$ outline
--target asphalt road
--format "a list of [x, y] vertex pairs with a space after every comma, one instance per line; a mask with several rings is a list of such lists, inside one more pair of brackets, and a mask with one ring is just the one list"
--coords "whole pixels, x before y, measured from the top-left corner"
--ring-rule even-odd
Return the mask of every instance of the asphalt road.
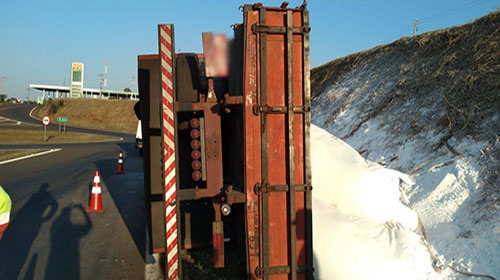
[[[63, 148], [60, 151], [46, 155], [0, 165], [0, 183], [11, 197], [13, 204], [10, 224], [0, 242], [0, 279], [144, 279], [145, 261], [151, 259], [146, 253], [146, 232], [143, 187], [142, 160], [134, 146], [134, 135], [107, 132], [106, 134], [124, 138], [124, 141], [101, 143], [34, 145], [30, 147]], [[91, 184], [96, 169], [101, 173], [102, 200], [105, 213], [87, 213]], [[13, 109], [0, 109], [0, 116], [30, 124], [36, 124], [36, 120], [31, 119], [28, 114], [32, 106], [20, 106]], [[124, 165], [126, 174], [115, 174], [118, 153], [121, 149], [125, 152]], [[78, 132], [97, 133], [100, 131], [84, 129], [71, 129]], [[29, 145], [15, 146], [3, 144], [0, 148], [24, 148]]]

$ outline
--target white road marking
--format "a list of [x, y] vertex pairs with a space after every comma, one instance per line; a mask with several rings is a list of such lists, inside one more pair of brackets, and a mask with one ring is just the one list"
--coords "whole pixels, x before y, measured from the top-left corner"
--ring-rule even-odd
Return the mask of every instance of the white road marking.
[[37, 106], [34, 106], [30, 111], [29, 115], [31, 118], [35, 118], [32, 116], [33, 111], [35, 110]]
[[21, 123], [21, 122], [4, 117], [0, 116], [0, 124], [3, 125], [20, 125]]
[[20, 125], [22, 124], [30, 126], [39, 126], [39, 125], [28, 123], [23, 122], [16, 120], [15, 120], [1, 116], [0, 117], [0, 123], [4, 124], [5, 126], [5, 122], [11, 122], [13, 126], [14, 125]]
[[34, 157], [44, 155], [51, 153], [57, 152], [63, 150], [61, 149], [52, 149], [50, 150], [41, 152], [29, 155], [3, 161], [0, 162], [0, 165], [6, 164], [17, 161]]

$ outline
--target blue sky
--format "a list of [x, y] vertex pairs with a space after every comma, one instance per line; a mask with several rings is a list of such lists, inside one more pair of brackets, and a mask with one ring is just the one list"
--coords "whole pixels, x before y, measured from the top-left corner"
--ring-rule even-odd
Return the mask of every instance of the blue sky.
[[[71, 62], [85, 62], [85, 87], [99, 88], [99, 74], [104, 72], [104, 63], [108, 59], [108, 88], [118, 90], [131, 87], [132, 77], [137, 71], [136, 62], [138, 54], [157, 53], [157, 23], [174, 23], [176, 31], [176, 48], [185, 51], [202, 52], [201, 33], [207, 31], [231, 35], [230, 24], [242, 22], [242, 14], [237, 8], [244, 3], [255, 3], [231, 0], [206, 1], [196, 0], [175, 1], [171, 0], [116, 1], [94, 0], [77, 1], [26, 0], [22, 1], [2, 1], [0, 8], [0, 77], [4, 77], [2, 84], [3, 93], [25, 100], [28, 84], [33, 83], [60, 85], [69, 83], [70, 68]], [[419, 19], [419, 33], [466, 23], [500, 7], [500, 0], [421, 0], [417, 1], [399, 0], [376, 0], [327, 1], [309, 0], [308, 4], [311, 26], [311, 65], [317, 66], [339, 57], [393, 41], [401, 37], [412, 34], [414, 17]], [[261, 1], [268, 6], [279, 6], [282, 1]], [[29, 96], [33, 99], [41, 93], [32, 89]], [[303, 2], [294, 0], [288, 6], [298, 6]]]

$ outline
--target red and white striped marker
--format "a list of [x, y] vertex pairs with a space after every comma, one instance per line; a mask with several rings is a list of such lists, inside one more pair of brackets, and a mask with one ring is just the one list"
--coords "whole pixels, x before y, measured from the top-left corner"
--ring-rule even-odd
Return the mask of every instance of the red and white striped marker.
[[179, 262], [178, 257], [177, 234], [176, 197], [176, 181], [175, 158], [175, 137], [174, 114], [173, 68], [174, 52], [173, 24], [164, 24], [159, 26], [159, 41], [161, 72], [162, 108], [162, 118], [164, 170], [164, 177], [166, 212], [166, 243], [167, 279], [178, 279], [178, 268]]

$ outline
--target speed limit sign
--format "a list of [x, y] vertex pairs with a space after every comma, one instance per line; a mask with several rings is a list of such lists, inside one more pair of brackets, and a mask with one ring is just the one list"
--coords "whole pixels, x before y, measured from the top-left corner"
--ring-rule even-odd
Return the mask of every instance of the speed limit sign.
[[47, 115], [45, 115], [42, 119], [42, 123], [44, 126], [48, 126], [50, 123], [50, 117]]

